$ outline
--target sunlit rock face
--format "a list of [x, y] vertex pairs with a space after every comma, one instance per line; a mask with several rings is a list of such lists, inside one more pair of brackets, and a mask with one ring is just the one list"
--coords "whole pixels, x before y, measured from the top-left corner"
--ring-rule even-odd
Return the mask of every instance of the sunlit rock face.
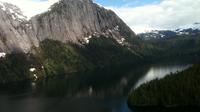
[[30, 29], [30, 25], [26, 19], [26, 16], [24, 16], [19, 8], [14, 5], [0, 2], [0, 50], [6, 52], [29, 52], [31, 48], [33, 45], [37, 45], [38, 42], [37, 39], [34, 35], [31, 28]]
[[43, 40], [48, 39], [58, 40], [64, 42], [70, 42], [78, 44], [86, 44], [90, 42], [86, 39], [87, 37], [103, 35], [107, 37], [111, 37], [117, 40], [126, 40], [127, 38], [131, 38], [135, 36], [135, 35], [129, 27], [112, 11], [104, 8], [92, 2], [92, 0], [60, 0], [59, 2], [50, 7], [50, 9], [46, 12], [33, 17], [29, 20], [26, 20], [26, 17], [21, 13], [20, 9], [13, 5], [5, 3], [0, 3], [0, 50], [4, 52], [16, 52], [21, 51], [26, 53], [31, 51], [34, 46], [38, 47], [39, 45], [38, 43]]
[[[105, 8], [98, 6], [100, 5], [95, 4], [90, 0], [61, 0], [60, 2], [53, 5], [49, 11], [42, 14], [36, 16], [31, 19], [33, 26], [34, 31], [40, 41], [46, 39], [46, 38], [58, 40], [65, 42], [68, 41], [76, 43], [79, 43], [85, 39], [83, 38], [96, 33], [101, 34], [113, 35], [113, 37], [117, 38], [128, 37], [127, 35], [122, 33], [125, 31], [131, 32], [131, 33], [134, 37], [134, 34], [130, 29], [113, 11], [104, 9]], [[118, 29], [115, 28], [118, 27]]]

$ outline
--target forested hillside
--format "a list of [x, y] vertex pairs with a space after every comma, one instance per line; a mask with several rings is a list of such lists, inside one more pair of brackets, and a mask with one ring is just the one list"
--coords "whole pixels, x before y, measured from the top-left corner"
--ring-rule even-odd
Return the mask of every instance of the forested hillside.
[[164, 106], [168, 107], [172, 106], [200, 106], [200, 64], [197, 64], [184, 71], [174, 74], [172, 74], [160, 80], [157, 79], [143, 85], [134, 90], [129, 94], [129, 98], [128, 102], [130, 106]]

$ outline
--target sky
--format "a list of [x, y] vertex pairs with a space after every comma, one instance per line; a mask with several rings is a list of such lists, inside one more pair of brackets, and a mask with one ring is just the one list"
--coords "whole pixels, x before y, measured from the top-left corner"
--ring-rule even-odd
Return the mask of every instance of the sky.
[[159, 0], [92, 0], [96, 3], [98, 3], [104, 6], [108, 6], [121, 7], [131, 7], [142, 6], [143, 5], [157, 3], [161, 1]]
[[[194, 23], [199, 23], [200, 21], [200, 0], [93, 0], [94, 2], [114, 11], [118, 16], [122, 18], [125, 22], [133, 31], [137, 33], [146, 32], [151, 30], [155, 30], [176, 29], [183, 27], [186, 27]], [[0, 1], [9, 2], [16, 5], [20, 7], [26, 16], [30, 17], [37, 14], [41, 13], [45, 11], [53, 4], [59, 0], [0, 0]]]

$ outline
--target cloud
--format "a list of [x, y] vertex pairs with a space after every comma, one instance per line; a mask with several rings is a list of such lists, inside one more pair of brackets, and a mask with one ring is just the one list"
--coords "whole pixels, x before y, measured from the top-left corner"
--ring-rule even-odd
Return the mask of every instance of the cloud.
[[137, 33], [138, 33], [154, 29], [174, 29], [179, 28], [183, 26], [189, 25], [196, 22], [200, 22], [200, 9], [199, 4], [200, 6], [200, 0], [164, 0], [159, 3], [156, 4], [146, 5], [138, 7], [112, 7], [107, 7], [108, 9], [112, 9]]
[[[200, 22], [200, 9], [199, 4], [200, 6], [200, 0], [162, 0], [161, 2], [157, 2], [147, 5], [146, 5], [135, 7], [129, 4], [125, 4], [121, 7], [115, 7], [111, 6], [106, 8], [114, 10], [133, 30], [137, 33], [148, 31], [154, 29], [174, 29], [179, 28], [183, 26], [191, 25], [191, 24], [196, 22]], [[0, 0], [0, 1], [7, 2], [14, 4], [21, 8], [25, 15], [29, 18], [35, 15], [47, 11], [50, 6], [56, 2], [60, 1], [58, 0]], [[137, 0], [134, 2], [142, 2], [141, 0]], [[123, 0], [126, 1], [130, 1], [128, 0]]]
[[24, 14], [25, 15], [29, 18], [40, 13], [47, 11], [50, 6], [56, 2], [60, 1], [58, 0], [47, 0], [43, 1], [37, 0], [0, 0], [1, 1], [3, 2], [7, 2], [15, 5], [19, 7], [20, 7], [20, 8]]

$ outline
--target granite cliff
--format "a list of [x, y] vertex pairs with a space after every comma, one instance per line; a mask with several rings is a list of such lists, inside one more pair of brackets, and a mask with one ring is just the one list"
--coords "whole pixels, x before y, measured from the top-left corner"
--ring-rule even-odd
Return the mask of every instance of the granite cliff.
[[33, 47], [38, 47], [40, 42], [47, 39], [57, 40], [63, 42], [68, 42], [78, 44], [87, 44], [92, 36], [100, 37], [102, 35], [116, 39], [119, 43], [123, 43], [126, 39], [135, 37], [135, 35], [129, 27], [112, 11], [104, 8], [92, 2], [92, 0], [60, 0], [59, 2], [51, 6], [48, 11], [41, 14], [35, 16], [28, 20], [26, 18], [18, 7], [11, 4], [1, 2], [0, 7], [0, 48], [1, 52], [7, 52], [5, 53], [16, 52], [23, 52], [27, 53], [31, 51]]
[[20, 9], [16, 6], [11, 4], [5, 3], [0, 2], [0, 51], [3, 52], [9, 53], [14, 52], [29, 52], [33, 44], [38, 46], [37, 41], [37, 39], [33, 33], [33, 32], [29, 26], [27, 19], [26, 21], [26, 16], [23, 15]]

